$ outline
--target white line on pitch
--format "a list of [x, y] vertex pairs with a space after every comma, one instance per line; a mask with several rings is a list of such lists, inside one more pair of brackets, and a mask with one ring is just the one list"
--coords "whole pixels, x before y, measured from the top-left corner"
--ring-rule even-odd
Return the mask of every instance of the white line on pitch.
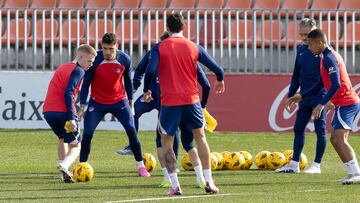
[[[227, 196], [242, 195], [242, 193], [226, 193], [228, 194], [223, 194], [205, 195], [206, 194], [202, 195], [184, 196], [171, 197], [153, 198], [135, 199], [124, 200], [114, 201], [109, 201], [105, 203], [113, 203], [130, 202], [136, 202], [147, 201], [160, 200], [164, 200], [181, 199], [198, 198], [207, 198], [221, 196]], [[244, 192], [243, 194], [245, 194]]]
[[[181, 196], [171, 197], [153, 198], [136, 199], [132, 199], [115, 201], [109, 201], [104, 203], [113, 203], [132, 202], [150, 201], [157, 200], [165, 200], [180, 199], [199, 198], [208, 198], [222, 196], [235, 196], [250, 195], [253, 193], [249, 193], [245, 192], [247, 193], [228, 193], [224, 194], [206, 195]], [[337, 190], [339, 189], [320, 189], [318, 190], [309, 190], [293, 191], [289, 191], [285, 192], [285, 194], [290, 193], [297, 192], [295, 193], [310, 192], [323, 192]], [[267, 192], [259, 192], [264, 194]]]

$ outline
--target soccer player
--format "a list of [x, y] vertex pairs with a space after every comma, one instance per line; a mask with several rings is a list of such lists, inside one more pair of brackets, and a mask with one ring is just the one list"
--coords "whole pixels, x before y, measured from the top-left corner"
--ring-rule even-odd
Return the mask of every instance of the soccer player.
[[97, 53], [94, 48], [88, 45], [80, 45], [76, 52], [76, 59], [70, 63], [62, 64], [55, 72], [49, 84], [48, 89], [43, 108], [43, 114], [46, 121], [58, 137], [58, 170], [60, 171], [62, 180], [66, 183], [70, 183], [74, 182], [68, 170], [70, 166], [78, 156], [80, 151], [80, 131], [77, 118], [75, 106], [76, 97], [85, 73], [91, 66]]
[[216, 74], [215, 89], [217, 93], [221, 93], [225, 91], [224, 76], [224, 71], [206, 52], [203, 48], [186, 39], [182, 34], [184, 23], [184, 17], [180, 14], [175, 13], [167, 16], [167, 30], [171, 36], [153, 47], [150, 54], [149, 64], [146, 70], [144, 82], [144, 101], [151, 101], [152, 97], [149, 85], [155, 73], [158, 73], [160, 88], [160, 94], [161, 103], [158, 127], [161, 137], [161, 141], [163, 153], [163, 157], [166, 163], [166, 167], [169, 171], [172, 184], [171, 188], [168, 194], [170, 196], [182, 194], [176, 171], [176, 159], [172, 147], [174, 135], [179, 126], [192, 130], [197, 146], [199, 155], [203, 169], [206, 183], [205, 191], [208, 193], [218, 193], [219, 189], [215, 185], [212, 177], [210, 165], [210, 151], [205, 137], [204, 124], [204, 120], [199, 99], [197, 84], [197, 73], [196, 71], [197, 61], [201, 62]]
[[[318, 29], [317, 29], [310, 32], [308, 36], [308, 41], [309, 47], [312, 53], [320, 56], [320, 72], [322, 80], [321, 84], [309, 91], [309, 95], [313, 91], [317, 91], [324, 86], [327, 92], [320, 102], [313, 111], [313, 116], [316, 120], [320, 118], [325, 105], [329, 100], [336, 106], [332, 124], [332, 128], [330, 140], [334, 148], [345, 165], [348, 173], [348, 177], [338, 180], [344, 184], [349, 184], [360, 183], [360, 171], [357, 159], [356, 158], [355, 153], [348, 141], [348, 137], [355, 118], [359, 111], [360, 110], [359, 97], [353, 89], [342, 58], [333, 48], [328, 45], [326, 36], [324, 32]], [[307, 96], [307, 93], [301, 96]]]
[[84, 128], [81, 152], [80, 153], [80, 162], [87, 162], [90, 151], [92, 137], [97, 126], [106, 113], [110, 113], [115, 116], [124, 128], [128, 137], [131, 148], [134, 153], [135, 159], [137, 162], [137, 168], [139, 176], [149, 177], [150, 176], [145, 167], [142, 158], [141, 147], [134, 124], [132, 110], [133, 87], [131, 81], [130, 65], [131, 63], [130, 57], [117, 49], [118, 47], [116, 37], [114, 33], [106, 33], [102, 39], [102, 50], [99, 51], [92, 68], [85, 75], [80, 95], [80, 102], [79, 119], [83, 116], [85, 106], [88, 95], [90, 84], [91, 86], [91, 90], [90, 99], [84, 119]]
[[[154, 77], [152, 81], [149, 89], [152, 91], [153, 99], [151, 102], [144, 102], [142, 94], [137, 100], [134, 105], [135, 109], [135, 113], [134, 117], [136, 130], [138, 130], [138, 125], [139, 119], [143, 113], [149, 112], [155, 109], [159, 111], [160, 105], [160, 92], [159, 85], [157, 77]], [[190, 130], [182, 129], [182, 143], [185, 150], [189, 155], [195, 171], [197, 178], [196, 187], [205, 187], [205, 182], [199, 157], [196, 148], [194, 148], [193, 141], [192, 131]], [[202, 97], [201, 104], [203, 109], [205, 109], [210, 91], [210, 84], [205, 74], [199, 66], [197, 66], [197, 71], [198, 81], [202, 88]], [[137, 67], [134, 75], [133, 82], [134, 92], [140, 87], [142, 79], [145, 73], [150, 53], [149, 51], [140, 62]], [[164, 179], [160, 185], [160, 187], [171, 187], [171, 181], [167, 170], [165, 166], [165, 162], [162, 158], [160, 153], [161, 149], [161, 144], [160, 135], [158, 131], [156, 131], [156, 137], [157, 153], [164, 177]], [[177, 160], [178, 154], [178, 132], [177, 130], [174, 140], [173, 149]], [[116, 151], [120, 154], [133, 154], [129, 146], [124, 147], [126, 148]], [[162, 36], [159, 37], [161, 41], [169, 37], [168, 32], [164, 32]], [[190, 134], [187, 136], [183, 135], [185, 134]], [[187, 139], [184, 137], [190, 137]]]
[[[298, 47], [294, 70], [288, 94], [288, 99], [286, 103], [286, 110], [290, 111], [291, 108], [293, 108], [292, 97], [297, 97], [296, 92], [300, 86], [300, 96], [321, 81], [320, 76], [320, 58], [311, 53], [306, 42], [308, 33], [316, 28], [316, 23], [314, 19], [305, 18], [301, 20], [299, 27], [299, 32], [304, 43]], [[299, 173], [299, 162], [305, 141], [306, 127], [311, 119], [312, 111], [326, 93], [324, 88], [319, 91], [304, 98], [299, 104], [294, 129], [293, 157], [290, 163], [281, 168], [276, 170], [276, 172], [285, 173]], [[320, 164], [326, 147], [326, 110], [323, 110], [318, 120], [314, 120], [315, 131], [317, 136], [316, 153], [315, 159], [308, 169], [304, 171], [304, 173], [313, 174], [321, 174]]]

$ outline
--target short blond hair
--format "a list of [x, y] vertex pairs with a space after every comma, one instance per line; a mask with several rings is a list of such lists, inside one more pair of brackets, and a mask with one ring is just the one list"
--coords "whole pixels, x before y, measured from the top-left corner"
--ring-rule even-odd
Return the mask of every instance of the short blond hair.
[[96, 56], [97, 54], [96, 50], [90, 45], [86, 44], [81, 44], [77, 49], [77, 53], [81, 52], [87, 54], [91, 55]]

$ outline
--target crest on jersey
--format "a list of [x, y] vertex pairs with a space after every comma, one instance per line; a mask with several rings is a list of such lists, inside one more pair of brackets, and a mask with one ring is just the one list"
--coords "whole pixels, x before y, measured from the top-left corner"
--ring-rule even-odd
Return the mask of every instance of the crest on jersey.
[[116, 68], [116, 73], [120, 73], [121, 72], [121, 68]]
[[330, 74], [331, 74], [335, 72], [336, 72], [336, 71], [335, 67], [331, 67], [328, 69], [329, 73]]

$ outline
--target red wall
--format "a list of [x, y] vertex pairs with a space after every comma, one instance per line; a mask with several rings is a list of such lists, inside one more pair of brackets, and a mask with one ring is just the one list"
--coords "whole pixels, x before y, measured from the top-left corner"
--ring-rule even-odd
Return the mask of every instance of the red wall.
[[[267, 131], [271, 132], [280, 131], [291, 131], [295, 120], [296, 110], [291, 114], [284, 110], [284, 106], [287, 95], [287, 90], [291, 79], [291, 75], [268, 75], [241, 74], [237, 75], [226, 75], [225, 80], [225, 85], [226, 89], [224, 94], [216, 94], [212, 88], [207, 108], [208, 110], [218, 121], [218, 126], [216, 130], [221, 131], [252, 131], [256, 132]], [[350, 77], [355, 90], [359, 93], [360, 87], [360, 75]], [[212, 75], [208, 76], [213, 87], [215, 77]], [[360, 131], [357, 119], [353, 130]], [[328, 116], [328, 126], [329, 126], [332, 116], [332, 111]], [[312, 131], [313, 129], [312, 123], [307, 128]]]

